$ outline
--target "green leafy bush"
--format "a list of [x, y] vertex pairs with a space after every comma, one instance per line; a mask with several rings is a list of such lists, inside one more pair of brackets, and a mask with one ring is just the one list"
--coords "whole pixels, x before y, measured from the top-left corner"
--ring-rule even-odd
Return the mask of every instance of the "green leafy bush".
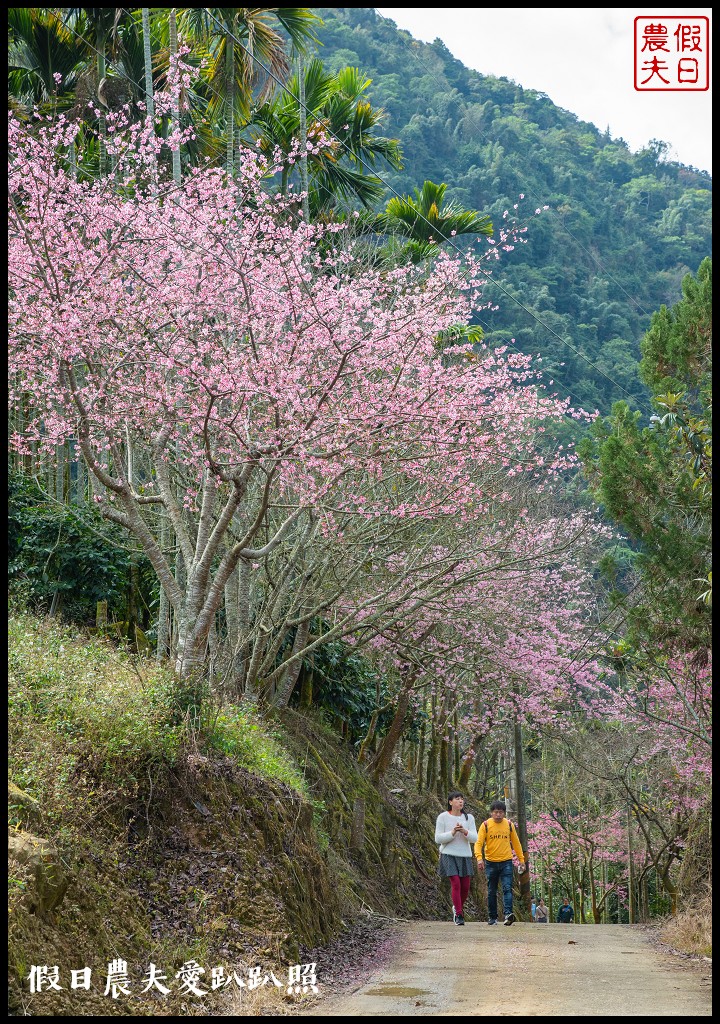
[[92, 813], [92, 801], [100, 792], [110, 801], [122, 794], [135, 796], [139, 786], [179, 761], [183, 749], [201, 748], [228, 756], [249, 771], [266, 779], [282, 781], [308, 799], [308, 791], [304, 778], [282, 746], [282, 737], [255, 721], [251, 712], [232, 705], [217, 709], [212, 706], [206, 688], [181, 681], [168, 669], [118, 649], [106, 638], [78, 633], [77, 628], [25, 612], [12, 612], [9, 621], [9, 709], [11, 742], [10, 765], [12, 781], [59, 814], [72, 804], [84, 815]]
[[[133, 553], [127, 547], [126, 539], [91, 506], [66, 505], [50, 499], [32, 478], [12, 468], [9, 473], [9, 578], [13, 586], [21, 584], [33, 605], [47, 608], [52, 600], [60, 601], [64, 617], [79, 622], [94, 622], [97, 601], [107, 600], [111, 611], [121, 618], [126, 618], [131, 579]], [[139, 553], [136, 557], [136, 585], [139, 589], [140, 603], [151, 606], [157, 585], [148, 560]]]

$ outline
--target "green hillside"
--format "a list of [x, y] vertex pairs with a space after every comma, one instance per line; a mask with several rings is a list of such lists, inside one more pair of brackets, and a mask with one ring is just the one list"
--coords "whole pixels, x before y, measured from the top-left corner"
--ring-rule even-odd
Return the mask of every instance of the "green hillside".
[[[656, 308], [680, 300], [682, 277], [711, 252], [711, 177], [705, 172], [664, 160], [664, 144], [653, 139], [641, 153], [631, 154], [626, 144], [554, 104], [547, 95], [465, 68], [440, 41], [425, 45], [367, 8], [318, 9], [324, 20], [319, 54], [328, 66], [356, 65], [373, 79], [369, 99], [386, 110], [385, 133], [402, 141], [404, 170], [376, 169], [394, 190], [405, 194], [428, 179], [449, 184], [447, 197], [490, 214], [497, 230], [516, 202], [521, 222], [528, 225], [527, 243], [504, 255], [494, 272], [497, 283], [486, 288], [486, 296], [501, 307], [479, 317], [492, 344], [514, 341], [524, 352], [541, 353], [547, 377], [577, 405], [607, 413], [613, 401], [622, 398], [648, 408], [647, 392], [638, 377], [639, 342]], [[536, 218], [533, 211], [547, 205], [551, 208]]]

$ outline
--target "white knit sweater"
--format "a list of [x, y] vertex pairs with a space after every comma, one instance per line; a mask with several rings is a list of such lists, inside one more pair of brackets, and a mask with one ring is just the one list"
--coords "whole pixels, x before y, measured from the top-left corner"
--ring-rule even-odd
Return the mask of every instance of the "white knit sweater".
[[[440, 847], [440, 853], [463, 857], [473, 857], [472, 845], [477, 841], [478, 835], [474, 818], [472, 814], [468, 814], [467, 819], [463, 811], [458, 818], [446, 811], [438, 815], [436, 822], [435, 841]], [[468, 832], [467, 838], [463, 834], [452, 835], [452, 830], [459, 821]]]

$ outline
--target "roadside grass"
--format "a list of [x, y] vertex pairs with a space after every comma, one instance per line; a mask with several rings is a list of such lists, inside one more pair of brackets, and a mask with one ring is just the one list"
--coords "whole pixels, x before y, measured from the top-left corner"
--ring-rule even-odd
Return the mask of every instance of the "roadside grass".
[[283, 739], [281, 732], [257, 721], [249, 712], [236, 705], [224, 704], [214, 715], [208, 710], [202, 736], [206, 746], [229, 757], [248, 770], [260, 776], [282, 782], [298, 792], [307, 800], [311, 799], [305, 778], [282, 747]]
[[661, 928], [660, 939], [681, 952], [712, 957], [712, 904], [711, 893], [708, 891], [693, 903], [692, 907], [682, 911]]
[[242, 708], [230, 704], [218, 709], [204, 693], [199, 713], [197, 692], [177, 679], [168, 668], [129, 653], [103, 637], [80, 633], [77, 628], [26, 613], [15, 613], [9, 619], [9, 667], [10, 779], [39, 802], [46, 817], [62, 819], [66, 826], [68, 813], [83, 797], [101, 805], [112, 797], [133, 798], [141, 787], [164, 770], [175, 766], [186, 751], [223, 755], [254, 774], [286, 784], [308, 800], [309, 796], [304, 777], [284, 748], [282, 736]]

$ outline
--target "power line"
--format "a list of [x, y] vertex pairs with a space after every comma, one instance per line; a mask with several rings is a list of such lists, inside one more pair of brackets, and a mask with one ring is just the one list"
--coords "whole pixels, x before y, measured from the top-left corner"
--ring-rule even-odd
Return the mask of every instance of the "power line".
[[[616, 279], [612, 277], [602, 262], [578, 240], [576, 236], [565, 226], [564, 221], [555, 210], [550, 207], [551, 214], [558, 219], [563, 231], [587, 254], [606, 275], [611, 282], [616, 285], [639, 310], [647, 316], [651, 315]], [[440, 78], [421, 59], [418, 53], [413, 49], [412, 54], [421, 65], [439, 84], [443, 84]], [[475, 133], [488, 143], [492, 142], [479, 128], [473, 121], [473, 128]], [[542, 199], [528, 187], [524, 186], [525, 192], [542, 203]], [[387, 22], [392, 20], [382, 16], [377, 9], [373, 9], [378, 17]]]
[[[613, 384], [617, 389], [633, 401], [636, 399], [623, 387], [539, 318], [534, 312], [527, 307], [508, 290], [494, 280], [493, 284], [526, 312], [529, 316], [594, 369]], [[208, 11], [210, 18], [231, 38], [278, 84], [300, 105], [299, 97], [295, 96], [282, 81], [231, 32], [219, 22], [212, 13]], [[329, 128], [324, 126], [325, 133], [333, 137], [354, 159], [358, 160], [365, 166], [364, 161], [353, 152], [342, 139]], [[401, 195], [378, 173], [373, 170], [376, 176], [395, 197], [403, 199]], [[452, 240], [445, 237], [443, 238], [462, 258], [464, 254]], [[418, 212], [418, 217], [436, 232], [437, 228], [422, 213]], [[312, 114], [310, 108], [303, 104], [305, 111]]]
[[[612, 384], [634, 403], [635, 397], [587, 357], [563, 338], [514, 295], [494, 279], [491, 283], [516, 303], [534, 320]], [[286, 84], [280, 79], [233, 33], [208, 11], [209, 16], [223, 33], [233, 39], [263, 70], [275, 82], [300, 106], [300, 99], [292, 93]], [[330, 135], [355, 159], [365, 166], [365, 162], [352, 151], [343, 140], [325, 125], [325, 133]], [[107, 65], [115, 70], [124, 78], [143, 92], [145, 88], [106, 58]], [[373, 167], [372, 172], [384, 186], [398, 198], [403, 198]], [[463, 252], [449, 237], [442, 237], [462, 258]], [[96, 53], [101, 53], [71, 27], [68, 26], [75, 36], [82, 40]], [[435, 226], [419, 212], [418, 217], [435, 230]], [[224, 99], [217, 91], [208, 86], [218, 99]], [[306, 104], [302, 104], [304, 111], [312, 113]], [[515, 351], [522, 352], [514, 344]], [[122, 9], [130, 16], [128, 9]]]

